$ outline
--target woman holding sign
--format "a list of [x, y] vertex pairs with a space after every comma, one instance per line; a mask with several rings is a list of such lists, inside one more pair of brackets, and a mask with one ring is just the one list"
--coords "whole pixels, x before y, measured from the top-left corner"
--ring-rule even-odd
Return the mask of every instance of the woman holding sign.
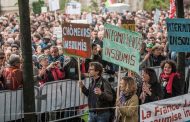
[[120, 82], [120, 97], [117, 101], [116, 105], [120, 108], [118, 108], [117, 120], [115, 121], [120, 122], [138, 122], [138, 96], [136, 94], [137, 90], [137, 86], [135, 80], [133, 78], [129, 77], [123, 77]]

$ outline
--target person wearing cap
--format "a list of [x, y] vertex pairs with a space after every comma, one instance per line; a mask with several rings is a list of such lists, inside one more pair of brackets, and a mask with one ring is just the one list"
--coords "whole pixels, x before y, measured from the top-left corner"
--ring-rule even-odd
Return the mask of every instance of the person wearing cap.
[[146, 49], [148, 52], [145, 57], [141, 63], [146, 63], [146, 66], [149, 67], [160, 66], [161, 62], [166, 59], [166, 57], [161, 55], [160, 45], [153, 45], [152, 43], [148, 43], [150, 44], [147, 44], [147, 48]]
[[165, 60], [167, 58], [165, 56], [161, 55], [161, 46], [160, 45], [156, 45], [152, 47], [151, 61], [153, 61], [151, 63], [153, 64], [150, 66], [160, 66], [161, 62]]
[[147, 42], [146, 47], [147, 52], [151, 52], [152, 51], [152, 47], [155, 45], [152, 43], [148, 43]]
[[45, 35], [43, 38], [43, 41], [38, 45], [40, 45], [42, 49], [52, 45], [50, 42], [50, 36], [49, 35]]
[[151, 43], [147, 43], [149, 44], [146, 44], [146, 52], [143, 57], [144, 57], [140, 62], [140, 67], [139, 65], [140, 69], [147, 67], [150, 67], [151, 65], [150, 60], [149, 59], [152, 52], [152, 47], [155, 46]]

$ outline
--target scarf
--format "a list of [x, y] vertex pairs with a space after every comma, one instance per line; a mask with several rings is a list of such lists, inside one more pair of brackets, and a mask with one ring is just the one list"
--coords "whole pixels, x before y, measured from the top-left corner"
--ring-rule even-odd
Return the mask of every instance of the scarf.
[[121, 104], [124, 105], [126, 101], [128, 101], [132, 96], [132, 94], [130, 93], [126, 94], [125, 92], [121, 91], [120, 95], [120, 99], [119, 99]]
[[62, 80], [64, 78], [63, 73], [59, 70], [61, 69], [56, 68], [52, 68], [54, 69], [51, 69], [51, 72], [53, 76], [55, 82], [57, 80]]
[[180, 77], [179, 73], [171, 73], [170, 75], [166, 75], [163, 71], [160, 75], [162, 79], [163, 79], [167, 80], [167, 84], [166, 89], [167, 93], [172, 94], [172, 88], [173, 80], [175, 76]]

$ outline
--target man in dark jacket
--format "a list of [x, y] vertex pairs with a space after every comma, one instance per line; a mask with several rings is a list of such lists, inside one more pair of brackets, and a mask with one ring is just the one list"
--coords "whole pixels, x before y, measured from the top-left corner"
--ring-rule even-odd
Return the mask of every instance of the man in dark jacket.
[[97, 62], [91, 62], [89, 68], [89, 74], [92, 78], [92, 82], [90, 84], [88, 89], [86, 88], [82, 82], [83, 81], [79, 81], [79, 85], [82, 90], [83, 93], [88, 97], [89, 113], [89, 122], [109, 122], [110, 116], [110, 110], [106, 107], [110, 107], [110, 104], [113, 100], [113, 95], [110, 83], [104, 79], [101, 75], [103, 71], [103, 68], [101, 64]]
[[85, 70], [88, 71], [89, 67], [89, 63], [92, 62], [97, 62], [102, 63], [102, 58], [97, 49], [97, 44], [92, 43], [94, 44], [91, 45], [92, 51], [92, 55], [90, 59], [86, 59], [85, 62]]
[[58, 47], [54, 46], [53, 45], [50, 49], [51, 56], [50, 54], [48, 57], [48, 61], [50, 65], [53, 61], [54, 62], [59, 61], [61, 65], [61, 67], [63, 67], [64, 59], [64, 57], [60, 55], [59, 56], [59, 51]]

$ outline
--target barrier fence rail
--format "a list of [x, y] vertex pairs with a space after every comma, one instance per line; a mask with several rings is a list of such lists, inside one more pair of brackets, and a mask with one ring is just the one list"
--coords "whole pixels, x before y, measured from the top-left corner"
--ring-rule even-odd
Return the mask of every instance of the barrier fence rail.
[[[68, 79], [64, 80], [49, 82], [40, 87], [35, 86], [34, 88], [35, 96], [35, 109], [37, 120], [38, 122], [55, 121], [67, 121], [80, 122], [85, 120], [87, 115], [84, 108], [87, 108], [87, 98], [82, 94], [78, 85], [77, 81]], [[24, 117], [23, 100], [23, 89], [13, 91], [7, 90], [0, 91], [0, 122], [13, 121], [14, 121], [18, 120], [22, 122]], [[161, 72], [161, 71], [160, 67], [154, 67], [155, 72], [156, 71], [158, 77]], [[86, 78], [84, 81], [85, 86], [89, 87], [88, 86], [90, 82], [90, 78]], [[108, 73], [102, 76], [107, 79], [111, 76]], [[117, 85], [117, 78], [115, 75], [114, 79], [114, 83], [112, 84], [116, 83]], [[121, 76], [123, 76], [127, 73], [122, 71]], [[188, 71], [186, 67], [186, 77], [187, 75], [187, 71]]]

